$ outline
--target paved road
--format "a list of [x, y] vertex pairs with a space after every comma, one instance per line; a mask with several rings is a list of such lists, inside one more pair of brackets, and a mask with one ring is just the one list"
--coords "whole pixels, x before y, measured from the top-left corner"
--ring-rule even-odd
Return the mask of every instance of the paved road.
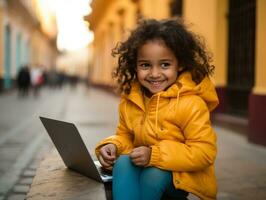
[[[65, 87], [61, 90], [44, 89], [38, 99], [31, 96], [26, 99], [18, 99], [15, 92], [0, 96], [0, 111], [1, 109], [0, 121], [0, 199], [16, 200], [24, 199], [39, 161], [53, 146], [38, 118], [39, 115], [55, 118], [72, 122], [76, 124], [89, 150], [92, 152], [96, 143], [101, 139], [113, 133], [115, 129], [117, 118], [117, 112], [118, 98], [105, 92], [94, 89], [88, 89], [83, 86], [79, 86], [75, 89], [69, 87]], [[219, 188], [218, 200], [261, 200], [266, 199], [266, 148], [254, 145], [247, 142], [246, 138], [222, 127], [214, 126], [218, 136], [218, 146], [219, 150], [216, 165], [216, 169]], [[190, 200], [198, 198], [190, 196]]]
[[[38, 163], [46, 153], [50, 151], [53, 146], [39, 120], [38, 116], [44, 116], [63, 120], [75, 123], [79, 130], [89, 150], [93, 151], [95, 144], [101, 139], [114, 131], [117, 118], [115, 114], [117, 110], [118, 99], [113, 96], [108, 96], [105, 92], [92, 89], [88, 90], [85, 86], [81, 85], [75, 88], [68, 86], [61, 89], [55, 89], [43, 88], [39, 97], [35, 97], [31, 95], [25, 98], [18, 98], [16, 91], [0, 95], [0, 111], [1, 109], [0, 121], [0, 199], [24, 199], [26, 193], [34, 175]], [[93, 98], [90, 97], [93, 93]]]

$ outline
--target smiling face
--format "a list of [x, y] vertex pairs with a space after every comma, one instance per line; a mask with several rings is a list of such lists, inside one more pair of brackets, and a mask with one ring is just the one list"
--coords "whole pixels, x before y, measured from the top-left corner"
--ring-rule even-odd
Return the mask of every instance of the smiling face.
[[167, 47], [163, 41], [159, 40], [152, 40], [147, 42], [138, 50], [137, 61], [137, 76], [138, 80], [142, 86], [146, 88], [152, 95], [165, 90], [174, 83], [175, 83], [178, 75], [178, 63], [177, 59], [171, 50]]

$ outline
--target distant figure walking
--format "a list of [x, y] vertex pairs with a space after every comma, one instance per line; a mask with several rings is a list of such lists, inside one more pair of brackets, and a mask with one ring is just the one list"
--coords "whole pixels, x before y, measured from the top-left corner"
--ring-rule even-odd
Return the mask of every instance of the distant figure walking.
[[26, 65], [22, 67], [21, 67], [19, 72], [18, 73], [17, 78], [18, 94], [19, 96], [23, 97], [28, 95], [29, 88], [31, 83], [31, 79], [29, 69], [27, 65]]
[[43, 74], [41, 70], [42, 69], [36, 68], [32, 68], [31, 71], [31, 84], [33, 88], [33, 93], [36, 98], [39, 94], [39, 91], [42, 84], [44, 80], [43, 78]]

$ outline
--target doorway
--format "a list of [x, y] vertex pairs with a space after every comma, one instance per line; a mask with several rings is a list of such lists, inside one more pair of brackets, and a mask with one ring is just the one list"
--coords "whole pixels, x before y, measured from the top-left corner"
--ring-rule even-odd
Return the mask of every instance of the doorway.
[[255, 28], [256, 0], [231, 0], [229, 3], [229, 13], [228, 17], [229, 23], [229, 35], [228, 68], [228, 73], [227, 80], [228, 78], [227, 98], [228, 102], [227, 107], [227, 112], [233, 115], [246, 117], [248, 113], [248, 103], [249, 95], [254, 84], [254, 71], [255, 41]]

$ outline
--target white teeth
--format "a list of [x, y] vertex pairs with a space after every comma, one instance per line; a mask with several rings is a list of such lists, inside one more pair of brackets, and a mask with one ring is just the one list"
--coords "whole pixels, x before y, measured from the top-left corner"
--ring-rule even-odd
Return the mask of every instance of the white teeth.
[[163, 82], [160, 80], [161, 81], [156, 80], [158, 81], [148, 81], [151, 82]]
[[159, 85], [164, 81], [150, 81], [149, 80], [150, 84], [155, 85]]

